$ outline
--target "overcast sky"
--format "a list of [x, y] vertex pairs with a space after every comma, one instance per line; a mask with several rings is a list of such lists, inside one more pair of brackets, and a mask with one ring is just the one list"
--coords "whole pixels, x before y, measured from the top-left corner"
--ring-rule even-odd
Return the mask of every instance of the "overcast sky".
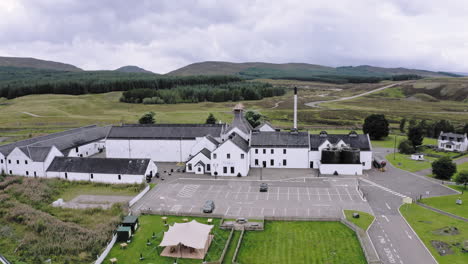
[[292, 62], [304, 62], [331, 66], [360, 65], [365, 64], [387, 67], [407, 67], [437, 70], [468, 72], [468, 1], [462, 0], [267, 0], [252, 1], [244, 0], [216, 1], [212, 0], [0, 0], [0, 56], [32, 57], [70, 63], [87, 70], [114, 69], [124, 65], [137, 65], [155, 72], [164, 73], [194, 62], [210, 60], [239, 62], [258, 61], [279, 63]]

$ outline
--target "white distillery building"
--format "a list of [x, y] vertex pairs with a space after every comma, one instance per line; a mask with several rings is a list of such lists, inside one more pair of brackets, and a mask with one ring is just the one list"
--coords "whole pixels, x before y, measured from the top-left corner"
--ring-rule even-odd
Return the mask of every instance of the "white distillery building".
[[86, 181], [106, 183], [131, 184], [139, 184], [145, 182], [147, 176], [151, 176], [151, 177], [157, 173], [157, 166], [149, 159], [125, 159], [103, 158], [91, 158], [69, 157], [56, 157], [48, 168], [47, 173], [47, 178], [59, 178], [74, 181]]
[[468, 151], [468, 142], [467, 133], [463, 134], [447, 133], [441, 132], [438, 139], [438, 148], [443, 150], [450, 151], [464, 152]]

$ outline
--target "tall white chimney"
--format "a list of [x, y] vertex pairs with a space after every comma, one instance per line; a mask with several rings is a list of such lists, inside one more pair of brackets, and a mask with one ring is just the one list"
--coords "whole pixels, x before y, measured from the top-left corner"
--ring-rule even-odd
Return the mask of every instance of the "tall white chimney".
[[297, 87], [294, 87], [294, 127], [293, 127], [296, 131], [297, 129]]

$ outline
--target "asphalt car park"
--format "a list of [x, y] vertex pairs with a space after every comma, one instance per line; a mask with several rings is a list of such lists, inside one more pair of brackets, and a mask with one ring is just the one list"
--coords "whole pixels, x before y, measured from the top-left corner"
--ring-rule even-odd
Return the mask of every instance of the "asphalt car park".
[[[177, 179], [170, 182], [161, 183], [141, 199], [134, 208], [138, 210], [145, 210], [149, 209], [155, 212], [161, 212], [168, 211], [180, 213], [186, 213], [201, 212], [204, 204], [207, 200], [212, 200], [217, 204], [213, 213], [223, 215], [227, 217], [249, 217], [254, 218], [266, 216], [289, 217], [308, 217], [312, 218], [341, 217], [343, 209], [354, 209], [369, 212], [369, 206], [359, 193], [356, 179], [304, 178], [282, 181], [254, 181], [195, 179]], [[260, 186], [263, 182], [268, 183], [268, 191], [260, 193]]]

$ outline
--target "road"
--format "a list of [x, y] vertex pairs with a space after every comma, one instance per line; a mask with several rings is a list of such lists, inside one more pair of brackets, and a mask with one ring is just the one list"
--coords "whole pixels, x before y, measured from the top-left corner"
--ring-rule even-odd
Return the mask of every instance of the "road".
[[343, 101], [353, 99], [360, 97], [376, 92], [395, 86], [399, 85], [403, 83], [407, 82], [406, 80], [405, 82], [401, 82], [388, 85], [382, 87], [366, 92], [356, 95], [348, 97], [344, 97], [337, 99], [330, 100], [324, 101], [318, 101], [306, 103], [305, 105], [311, 107], [319, 107], [319, 104], [324, 103], [328, 103], [332, 102]]

